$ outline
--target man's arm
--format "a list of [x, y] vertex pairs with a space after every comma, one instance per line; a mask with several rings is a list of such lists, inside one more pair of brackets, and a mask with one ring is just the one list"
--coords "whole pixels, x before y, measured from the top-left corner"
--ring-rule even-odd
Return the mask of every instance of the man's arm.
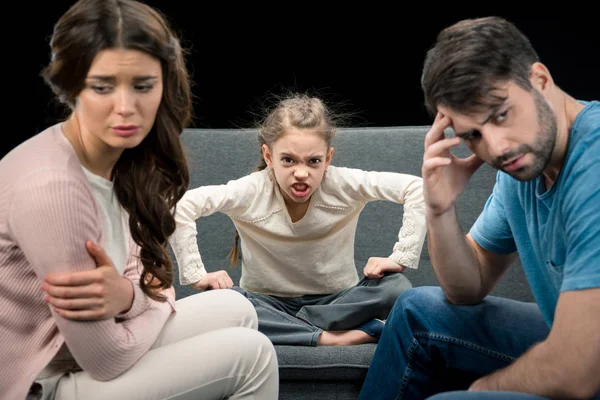
[[485, 249], [472, 239], [470, 234], [465, 235], [461, 230], [454, 207], [439, 216], [427, 215], [428, 249], [436, 277], [448, 300], [456, 304], [473, 304], [478, 302], [490, 292], [498, 281], [516, 259], [518, 253], [500, 254], [491, 252]]
[[477, 303], [487, 294], [515, 259], [515, 247], [511, 237], [511, 230], [506, 219], [502, 203], [501, 194], [496, 183], [494, 190], [475, 226], [479, 232], [485, 232], [485, 236], [478, 234], [484, 240], [492, 240], [485, 244], [496, 250], [497, 254], [485, 250], [463, 233], [456, 214], [456, 202], [462, 194], [473, 174], [484, 162], [474, 154], [465, 158], [460, 158], [452, 154], [451, 149], [461, 143], [458, 137], [446, 137], [443, 131], [451, 125], [451, 120], [439, 112], [425, 138], [425, 148], [422, 169], [424, 195], [426, 207], [426, 221], [428, 240], [428, 248], [435, 274], [441, 287], [450, 301], [459, 304]]
[[553, 326], [547, 339], [530, 348], [526, 353], [509, 366], [477, 381], [472, 386], [471, 390], [499, 390], [516, 391], [536, 394], [550, 398], [567, 398], [586, 399], [600, 394], [600, 288], [590, 289], [566, 291], [561, 294], [558, 301]]
[[574, 144], [568, 162], [561, 173], [565, 177], [554, 196], [556, 207], [552, 210], [561, 218], [553, 228], [564, 234], [565, 254], [544, 254], [548, 263], [554, 264], [555, 270], [549, 273], [562, 277], [550, 332], [547, 339], [533, 347], [508, 367], [480, 380], [474, 384], [474, 388], [493, 388], [503, 390], [514, 390], [538, 394], [550, 398], [589, 398], [600, 394], [600, 188], [598, 177], [600, 146], [600, 127], [596, 122], [597, 127]]

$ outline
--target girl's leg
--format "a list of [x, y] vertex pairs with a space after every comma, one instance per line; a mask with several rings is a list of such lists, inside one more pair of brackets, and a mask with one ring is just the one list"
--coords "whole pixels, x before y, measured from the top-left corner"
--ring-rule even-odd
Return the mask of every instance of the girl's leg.
[[413, 286], [403, 273], [390, 273], [379, 279], [362, 278], [356, 286], [341, 292], [320, 298], [316, 304], [309, 304], [301, 308], [296, 316], [307, 321], [314, 325], [330, 331], [354, 329], [360, 325], [375, 318], [386, 319], [398, 296]]
[[316, 346], [319, 337], [323, 330], [306, 322], [295, 316], [298, 306], [294, 307], [294, 299], [285, 300], [276, 297], [248, 291], [238, 287], [233, 288], [240, 292], [251, 301], [254, 306], [258, 316], [258, 327], [259, 331], [267, 335], [274, 344], [283, 345]]
[[230, 290], [215, 290], [188, 297], [178, 301], [178, 310], [167, 323], [163, 332], [152, 349], [127, 371], [111, 381], [103, 382], [94, 380], [85, 372], [76, 372], [67, 375], [60, 380], [56, 392], [56, 399], [178, 399], [278, 399], [278, 364], [273, 345], [266, 336], [256, 330], [256, 312], [244, 297]]

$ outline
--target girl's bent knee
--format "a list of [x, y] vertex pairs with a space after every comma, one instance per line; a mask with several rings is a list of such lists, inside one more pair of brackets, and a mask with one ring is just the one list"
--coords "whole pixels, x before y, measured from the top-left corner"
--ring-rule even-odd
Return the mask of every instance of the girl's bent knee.
[[388, 305], [387, 308], [390, 309], [395, 303], [400, 295], [404, 293], [408, 290], [412, 288], [412, 285], [408, 278], [402, 273], [395, 273], [385, 277], [386, 281], [387, 281], [383, 288], [381, 303]]

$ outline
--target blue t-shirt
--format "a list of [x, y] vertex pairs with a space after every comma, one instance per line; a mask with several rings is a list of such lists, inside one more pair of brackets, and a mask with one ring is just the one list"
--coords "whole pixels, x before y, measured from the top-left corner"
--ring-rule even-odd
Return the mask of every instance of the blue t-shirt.
[[542, 176], [528, 182], [521, 182], [500, 170], [497, 174], [497, 180], [492, 194], [470, 232], [472, 236], [483, 248], [496, 253], [518, 252], [533, 295], [549, 327], [553, 324], [555, 309], [559, 294], [563, 291], [600, 287], [600, 101], [582, 102], [586, 107], [580, 112], [571, 128], [567, 152], [564, 164], [554, 184], [546, 192]]

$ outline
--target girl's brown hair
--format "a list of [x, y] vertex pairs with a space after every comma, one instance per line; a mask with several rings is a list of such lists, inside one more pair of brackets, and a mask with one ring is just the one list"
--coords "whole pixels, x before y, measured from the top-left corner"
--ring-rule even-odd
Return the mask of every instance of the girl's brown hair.
[[[276, 105], [258, 125], [258, 139], [261, 146], [264, 144], [271, 148], [273, 143], [283, 136], [286, 132], [293, 128], [298, 129], [311, 129], [318, 133], [324, 139], [329, 147], [337, 131], [336, 123], [334, 121], [333, 115], [321, 99], [304, 94], [293, 93], [282, 99]], [[227, 257], [231, 260], [231, 268], [237, 264], [239, 257], [239, 234], [236, 230], [233, 247]], [[268, 166], [262, 156], [257, 170], [263, 170]]]

